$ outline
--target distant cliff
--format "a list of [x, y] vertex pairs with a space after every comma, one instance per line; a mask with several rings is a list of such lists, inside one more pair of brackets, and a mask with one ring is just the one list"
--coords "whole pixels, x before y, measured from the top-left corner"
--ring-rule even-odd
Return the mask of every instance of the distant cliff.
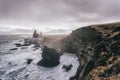
[[73, 31], [70, 35], [63, 39], [64, 47], [63, 45], [63, 50], [69, 52], [73, 53], [77, 53], [77, 54], [79, 58], [80, 64], [78, 70], [78, 71], [74, 77], [71, 77], [71, 80], [76, 80], [74, 79], [83, 80], [116, 80], [120, 79], [120, 24], [119, 22], [117, 23], [105, 24], [97, 25], [93, 25], [81, 28]]

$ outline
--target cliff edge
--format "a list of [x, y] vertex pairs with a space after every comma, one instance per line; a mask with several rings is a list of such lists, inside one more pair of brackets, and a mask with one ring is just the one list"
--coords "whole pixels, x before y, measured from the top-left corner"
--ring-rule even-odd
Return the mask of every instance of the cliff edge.
[[74, 79], [81, 80], [116, 80], [120, 79], [120, 22], [116, 22], [118, 23], [102, 24], [98, 25], [94, 25], [83, 27], [73, 31], [70, 35], [63, 39], [64, 47], [63, 45], [63, 50], [72, 53], [76, 53], [79, 58], [79, 60], [80, 64], [77, 72], [75, 76], [71, 77], [70, 80], [76, 80]]

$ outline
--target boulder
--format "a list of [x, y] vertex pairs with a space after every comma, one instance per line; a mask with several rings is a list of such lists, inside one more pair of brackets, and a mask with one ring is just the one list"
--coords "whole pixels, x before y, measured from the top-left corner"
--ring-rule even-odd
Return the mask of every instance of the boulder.
[[32, 44], [32, 40], [28, 38], [24, 39], [24, 44], [21, 46], [28, 46]]
[[17, 46], [16, 47], [28, 46], [32, 44], [31, 41], [31, 39], [27, 38], [25, 40], [24, 38], [24, 43], [17, 43], [13, 44]]
[[9, 49], [12, 50], [17, 50], [19, 48], [11, 48], [13, 49]]
[[59, 65], [60, 61], [59, 63], [60, 58], [60, 54], [58, 53], [57, 52], [57, 51], [51, 48], [49, 48], [45, 46], [43, 50], [42, 56], [42, 60], [37, 63], [37, 65], [39, 65], [45, 67], [54, 67], [58, 65]]
[[16, 47], [21, 47], [23, 45], [20, 43], [15, 43]]
[[62, 70], [63, 68], [66, 72], [70, 71], [73, 66], [72, 64], [68, 65], [63, 65]]
[[32, 64], [30, 63], [34, 60], [32, 59], [27, 59], [27, 65]]

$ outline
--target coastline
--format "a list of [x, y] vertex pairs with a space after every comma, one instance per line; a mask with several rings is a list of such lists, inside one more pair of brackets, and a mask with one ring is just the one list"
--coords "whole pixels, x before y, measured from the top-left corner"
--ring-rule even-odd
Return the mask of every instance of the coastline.
[[[0, 75], [0, 79], [12, 79], [29, 80], [38, 80], [42, 79], [47, 80], [69, 80], [70, 77], [75, 75], [77, 71], [77, 68], [79, 64], [78, 57], [76, 55], [72, 54], [64, 53], [66, 54], [61, 55], [60, 60], [60, 64], [58, 66], [50, 68], [46, 68], [41, 66], [38, 66], [37, 64], [42, 58], [42, 51], [41, 47], [37, 48], [36, 49], [34, 44], [26, 45], [22, 46], [24, 43], [24, 39], [19, 39], [21, 40], [14, 41], [8, 45], [7, 43], [3, 48], [4, 48], [3, 52], [4, 51], [1, 55], [0, 60], [0, 64], [1, 62], [0, 69], [1, 67], [0, 71], [2, 74]], [[61, 68], [66, 65], [71, 65], [69, 64], [73, 65], [73, 66], [69, 72], [66, 72], [64, 68]], [[50, 36], [51, 35], [47, 36], [49, 35], [45, 36], [48, 38], [53, 38], [51, 39], [55, 38], [54, 39], [58, 37], [58, 35], [54, 35]], [[18, 44], [22, 44], [22, 45], [17, 47], [15, 44], [17, 43]], [[32, 60], [31, 61], [29, 64], [28, 60]], [[63, 37], [62, 35], [61, 40]], [[49, 40], [48, 41], [49, 43]], [[47, 74], [49, 75], [46, 75]]]

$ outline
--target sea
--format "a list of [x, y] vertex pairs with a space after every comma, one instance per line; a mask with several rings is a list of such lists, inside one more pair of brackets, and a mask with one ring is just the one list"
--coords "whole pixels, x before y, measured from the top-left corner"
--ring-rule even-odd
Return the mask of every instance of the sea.
[[[32, 35], [15, 34], [9, 35], [11, 34], [3, 34], [5, 35], [0, 35], [0, 80], [69, 80], [69, 78], [75, 75], [77, 71], [78, 65], [79, 67], [79, 62], [77, 56], [73, 54], [65, 53], [60, 57], [60, 64], [58, 66], [50, 68], [46, 68], [41, 66], [38, 66], [37, 64], [42, 58], [42, 52], [41, 48], [35, 49], [33, 44], [28, 46], [20, 47], [16, 47], [15, 43], [23, 43], [25, 38], [32, 37]], [[74, 65], [73, 66], [71, 70], [67, 72], [63, 69], [62, 70], [63, 65], [68, 65], [70, 64]], [[27, 62], [28, 59], [32, 59], [33, 60], [28, 66]]]

